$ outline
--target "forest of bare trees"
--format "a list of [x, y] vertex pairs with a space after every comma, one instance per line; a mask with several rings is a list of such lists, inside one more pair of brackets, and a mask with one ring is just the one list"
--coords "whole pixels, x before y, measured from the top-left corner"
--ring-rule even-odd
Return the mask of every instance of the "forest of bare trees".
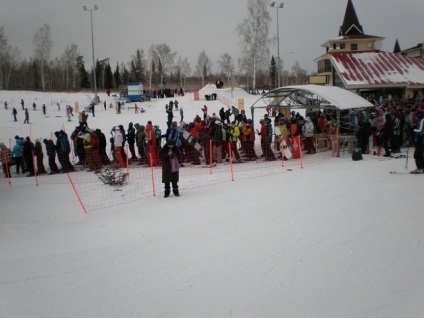
[[[166, 87], [181, 87], [187, 91], [198, 90], [208, 83], [214, 83], [218, 79], [225, 82], [225, 86], [233, 85], [245, 88], [250, 91], [275, 88], [278, 82], [276, 74], [280, 73], [280, 82], [282, 86], [307, 83], [309, 75], [306, 70], [302, 69], [297, 61], [289, 71], [284, 69], [283, 61], [277, 62], [278, 57], [270, 56], [270, 47], [276, 39], [269, 39], [269, 28], [270, 18], [268, 10], [269, 5], [267, 0], [248, 0], [248, 8], [249, 16], [238, 25], [237, 30], [240, 40], [240, 57], [235, 62], [229, 54], [224, 52], [216, 62], [218, 66], [218, 71], [213, 73], [211, 66], [212, 62], [204, 50], [198, 56], [197, 63], [192, 68], [186, 57], [180, 56], [165, 43], [153, 44], [147, 49], [140, 48], [129, 54], [129, 60], [110, 65], [110, 57], [96, 60], [95, 74], [98, 90], [116, 89], [121, 85], [131, 81], [143, 82], [145, 89], [156, 89]], [[30, 59], [22, 58], [19, 48], [12, 46], [3, 26], [0, 27], [0, 90], [80, 91], [86, 89], [93, 89], [93, 71], [86, 68], [86, 57], [80, 55], [77, 44], [71, 43], [64, 50], [62, 55], [58, 57], [51, 57], [52, 48], [54, 44], [51, 39], [52, 28], [46, 23], [35, 32], [33, 40], [34, 54]], [[280, 72], [276, 72], [278, 64], [281, 68]]]

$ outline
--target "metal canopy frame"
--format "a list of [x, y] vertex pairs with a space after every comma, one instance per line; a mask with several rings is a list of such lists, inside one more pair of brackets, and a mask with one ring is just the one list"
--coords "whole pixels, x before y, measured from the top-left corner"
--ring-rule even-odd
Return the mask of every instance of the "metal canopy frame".
[[[266, 93], [257, 101], [251, 106], [251, 109], [272, 107], [283, 108], [304, 109], [313, 108], [346, 110], [347, 109], [357, 108], [374, 107], [374, 105], [365, 99], [356, 94], [342, 88], [331, 86], [323, 86], [308, 84], [310, 85], [303, 85], [289, 86], [277, 88]], [[264, 104], [257, 105], [260, 100], [264, 101]]]
[[338, 87], [330, 86], [323, 86], [308, 84], [310, 85], [303, 85], [289, 86], [277, 88], [266, 93], [251, 106], [252, 124], [254, 127], [254, 110], [257, 108], [261, 109], [269, 107], [273, 108], [306, 109], [318, 108], [321, 109], [331, 109], [336, 111], [337, 127], [337, 131], [339, 131], [340, 123], [340, 111], [357, 108], [361, 108], [374, 107], [374, 105], [360, 96], [347, 90]]

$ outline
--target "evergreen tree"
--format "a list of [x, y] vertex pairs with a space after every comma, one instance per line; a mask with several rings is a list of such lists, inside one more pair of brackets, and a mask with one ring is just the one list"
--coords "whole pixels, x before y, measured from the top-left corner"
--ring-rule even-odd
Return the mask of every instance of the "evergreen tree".
[[131, 66], [130, 69], [129, 76], [129, 80], [130, 82], [134, 82], [138, 81], [136, 79], [136, 73], [135, 68], [134, 61], [130, 61]]
[[114, 79], [115, 88], [118, 88], [121, 84], [122, 86], [121, 74], [120, 76], [120, 71], [118, 63], [117, 63], [115, 71], [113, 75]]
[[88, 74], [85, 68], [84, 64], [82, 64], [79, 70], [80, 74], [80, 87], [83, 88], [89, 88], [91, 87]]
[[77, 62], [77, 68], [80, 75], [80, 88], [90, 88], [90, 84], [87, 71], [86, 71], [82, 55], [77, 58], [76, 64]]
[[272, 88], [276, 88], [277, 86], [278, 81], [277, 78], [277, 69], [276, 62], [274, 57], [273, 55], [271, 59], [269, 71], [270, 85]]
[[123, 65], [122, 77], [122, 81], [125, 86], [130, 80], [130, 74], [126, 67], [124, 66]]
[[130, 65], [131, 63], [130, 77], [131, 81], [140, 82], [144, 82], [145, 78], [145, 70], [144, 66], [145, 64], [144, 53], [142, 49], [137, 49], [135, 53], [131, 56], [131, 60]]
[[103, 87], [104, 86], [101, 80], [102, 76], [102, 70], [103, 68], [101, 63], [97, 58], [96, 63], [96, 70], [95, 68], [96, 81], [97, 87], [98, 89]]
[[113, 87], [113, 74], [111, 70], [111, 68], [109, 62], [106, 64], [105, 71], [105, 88], [108, 89], [112, 89]]

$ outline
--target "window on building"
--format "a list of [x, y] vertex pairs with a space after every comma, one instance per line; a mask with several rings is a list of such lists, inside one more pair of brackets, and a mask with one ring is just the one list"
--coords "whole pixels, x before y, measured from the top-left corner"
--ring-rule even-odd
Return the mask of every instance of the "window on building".
[[354, 43], [352, 43], [351, 46], [351, 50], [354, 51], [358, 50], [358, 44]]
[[338, 72], [333, 72], [333, 86], [336, 86], [341, 88], [345, 88], [345, 87], [343, 83], [343, 82], [340, 77], [337, 73]]
[[318, 67], [318, 74], [326, 72], [331, 72], [331, 63], [329, 59], [323, 59], [325, 60], [320, 60], [317, 65]]
[[343, 43], [340, 44], [340, 49], [345, 49], [345, 44]]

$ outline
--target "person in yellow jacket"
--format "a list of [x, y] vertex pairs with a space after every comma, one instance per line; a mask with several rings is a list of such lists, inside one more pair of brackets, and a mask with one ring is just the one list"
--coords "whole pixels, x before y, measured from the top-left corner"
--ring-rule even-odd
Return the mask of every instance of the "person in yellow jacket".
[[87, 129], [78, 137], [82, 138], [83, 141], [86, 158], [89, 168], [89, 172], [93, 171], [97, 173], [100, 172], [101, 166], [102, 165], [97, 161], [93, 153], [99, 149], [97, 149], [98, 145], [98, 140], [95, 135], [95, 132], [90, 130], [91, 129]]
[[91, 171], [94, 165], [93, 152], [92, 146], [91, 148], [90, 144], [90, 140], [91, 140], [90, 134], [90, 130], [89, 129], [85, 129], [80, 132], [79, 137], [80, 138], [83, 140], [84, 150], [86, 156], [86, 160], [89, 168]]
[[275, 145], [277, 150], [282, 151], [280, 146], [283, 141], [285, 141], [289, 133], [288, 132], [287, 121], [285, 117], [280, 117], [277, 122], [274, 130], [275, 132], [276, 137], [275, 140]]
[[231, 130], [231, 147], [233, 155], [234, 158], [235, 156], [236, 162], [240, 163], [241, 161], [240, 155], [237, 149], [237, 142], [240, 136], [240, 130], [238, 124], [236, 120], [235, 119], [232, 123]]

